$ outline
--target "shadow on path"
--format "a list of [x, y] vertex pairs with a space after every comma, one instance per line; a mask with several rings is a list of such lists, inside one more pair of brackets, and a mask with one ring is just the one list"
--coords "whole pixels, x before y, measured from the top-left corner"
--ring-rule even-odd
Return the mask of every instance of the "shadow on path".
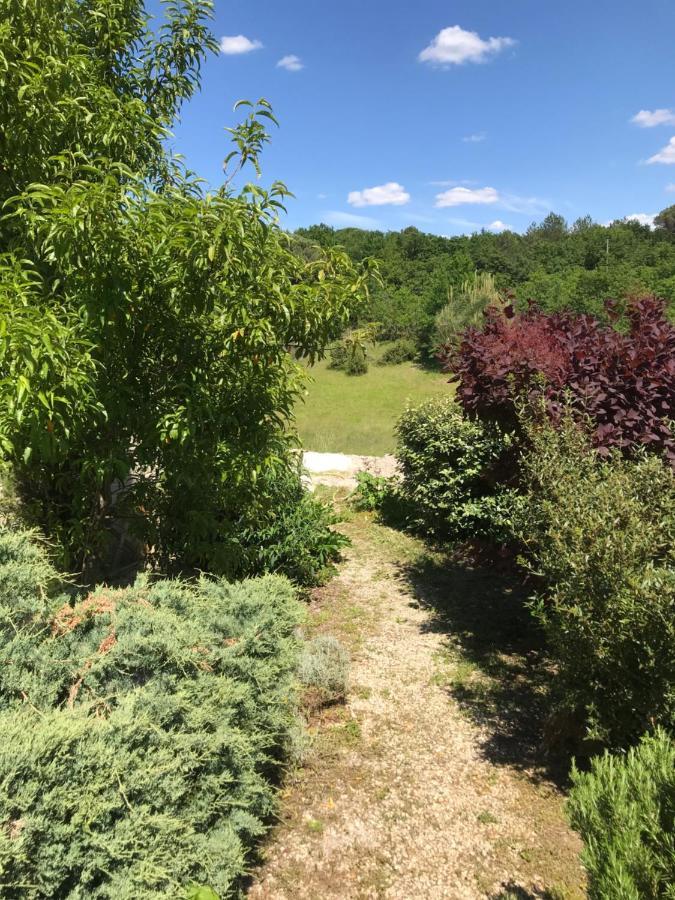
[[444, 686], [458, 703], [486, 732], [481, 751], [489, 762], [519, 769], [535, 780], [549, 779], [561, 785], [565, 784], [570, 759], [549, 757], [543, 750], [543, 726], [550, 708], [549, 691], [551, 668], [543, 648], [543, 637], [526, 606], [527, 592], [521, 580], [493, 566], [474, 566], [440, 554], [428, 553], [415, 563], [400, 567], [400, 574], [410, 585], [414, 603], [433, 612], [427, 627], [446, 636], [446, 651], [439, 663], [438, 683]]

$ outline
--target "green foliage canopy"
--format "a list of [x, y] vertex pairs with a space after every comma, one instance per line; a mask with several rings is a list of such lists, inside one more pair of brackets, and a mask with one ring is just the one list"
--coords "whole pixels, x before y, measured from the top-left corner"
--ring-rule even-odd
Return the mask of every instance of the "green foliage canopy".
[[207, 27], [211, 4], [200, 0], [164, 3], [165, 21], [151, 24], [142, 1], [0, 0], [0, 369], [0, 447], [34, 516], [65, 548], [63, 563], [80, 567], [101, 552], [110, 521], [124, 519], [165, 565], [174, 560], [234, 572], [238, 553], [232, 530], [246, 508], [252, 520], [264, 513], [265, 499], [257, 488], [262, 474], [288, 469], [291, 414], [304, 374], [287, 350], [314, 360], [341, 330], [364, 297], [367, 273], [358, 274], [344, 252], [328, 250], [305, 262], [292, 252], [277, 217], [288, 190], [278, 182], [267, 191], [255, 183], [234, 187], [247, 163], [259, 172], [261, 151], [269, 136], [264, 125], [274, 120], [269, 104], [261, 100], [231, 132], [235, 150], [226, 158], [230, 173], [223, 186], [211, 193], [166, 150], [166, 137], [182, 103], [198, 89], [201, 63], [216, 45]]

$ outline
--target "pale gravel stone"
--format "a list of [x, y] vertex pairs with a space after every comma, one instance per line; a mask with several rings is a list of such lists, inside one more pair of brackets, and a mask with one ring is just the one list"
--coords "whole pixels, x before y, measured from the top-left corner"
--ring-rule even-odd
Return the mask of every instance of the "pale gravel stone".
[[[540, 844], [539, 822], [530, 818], [527, 802], [534, 788], [516, 773], [488, 762], [479, 751], [485, 734], [464, 716], [445, 690], [431, 682], [436, 666], [434, 655], [443, 648], [443, 635], [428, 627], [430, 613], [412, 603], [407, 587], [397, 576], [394, 558], [372, 559], [356, 541], [337, 580], [348, 589], [349, 602], [376, 607], [375, 628], [354, 660], [349, 680], [362, 691], [349, 699], [349, 710], [361, 727], [360, 745], [344, 751], [340, 760], [330, 759], [319, 774], [291, 786], [287, 804], [301, 814], [278, 827], [265, 853], [266, 861], [255, 876], [248, 896], [254, 900], [446, 900], [475, 900], [492, 895], [505, 882], [533, 886], [524, 879], [520, 851]], [[311, 818], [324, 822], [322, 834], [312, 834], [300, 825]], [[577, 868], [575, 840], [567, 834], [565, 853]], [[484, 811], [496, 817], [497, 823], [482, 826], [476, 817]], [[383, 568], [389, 577], [385, 582], [386, 602], [379, 601]], [[323, 762], [315, 759], [313, 770]]]

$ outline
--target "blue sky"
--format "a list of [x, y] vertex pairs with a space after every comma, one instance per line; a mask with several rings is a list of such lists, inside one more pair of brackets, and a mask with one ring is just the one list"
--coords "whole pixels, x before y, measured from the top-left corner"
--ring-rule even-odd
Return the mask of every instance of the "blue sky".
[[675, 202], [675, 2], [671, 0], [571, 0], [555, 3], [544, 0], [467, 0], [453, 3], [446, 0], [343, 0], [331, 4], [307, 0], [216, 0], [213, 29], [225, 49], [204, 67], [202, 92], [185, 107], [172, 146], [213, 186], [222, 182], [222, 161], [229, 148], [224, 128], [236, 119], [231, 110], [236, 99], [266, 97], [282, 124], [265, 154], [263, 181], [281, 178], [294, 193], [284, 225], [291, 228], [318, 222], [397, 229], [413, 224], [423, 230], [447, 235], [506, 225], [520, 231], [552, 209], [572, 220], [587, 213], [600, 222], [635, 214], [650, 215]]

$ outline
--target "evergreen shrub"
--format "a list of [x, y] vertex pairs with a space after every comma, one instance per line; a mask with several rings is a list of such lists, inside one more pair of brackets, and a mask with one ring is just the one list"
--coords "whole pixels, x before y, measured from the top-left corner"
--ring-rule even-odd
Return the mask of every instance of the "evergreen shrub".
[[639, 746], [621, 755], [606, 754], [593, 760], [590, 772], [573, 771], [573, 785], [568, 806], [572, 824], [584, 840], [583, 861], [588, 874], [588, 893], [590, 900], [656, 900], [675, 896], [675, 744], [666, 732], [660, 729], [655, 734], [643, 737]]
[[408, 338], [400, 338], [388, 347], [381, 356], [378, 363], [380, 365], [396, 365], [404, 362], [416, 360], [419, 354], [419, 350], [416, 342]]
[[295, 630], [303, 612], [288, 581], [275, 575], [239, 583], [202, 579], [194, 583], [140, 580], [128, 589], [97, 588], [81, 600], [55, 591], [57, 576], [30, 535], [1, 532], [0, 539], [0, 726], [3, 736], [0, 754], [0, 874], [3, 896], [27, 898], [109, 898], [113, 900], [185, 897], [191, 886], [209, 887], [221, 898], [232, 896], [274, 809], [275, 785], [294, 723], [296, 672], [299, 648]]

